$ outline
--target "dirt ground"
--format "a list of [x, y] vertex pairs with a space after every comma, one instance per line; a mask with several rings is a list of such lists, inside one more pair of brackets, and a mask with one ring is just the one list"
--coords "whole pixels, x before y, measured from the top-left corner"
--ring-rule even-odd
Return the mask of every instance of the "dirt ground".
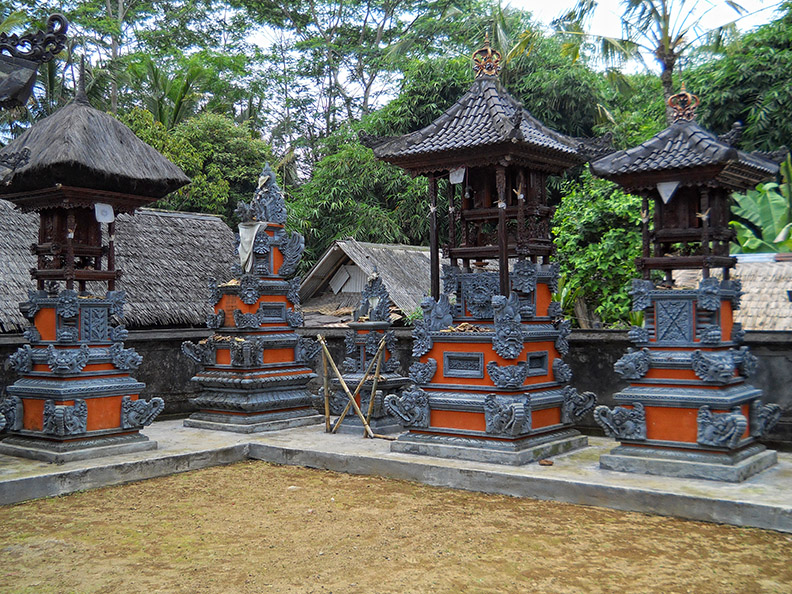
[[792, 593], [792, 535], [565, 504], [441, 489], [400, 481], [348, 475], [253, 461], [0, 508], [0, 593], [108, 593], [411, 592], [485, 592], [580, 593]]

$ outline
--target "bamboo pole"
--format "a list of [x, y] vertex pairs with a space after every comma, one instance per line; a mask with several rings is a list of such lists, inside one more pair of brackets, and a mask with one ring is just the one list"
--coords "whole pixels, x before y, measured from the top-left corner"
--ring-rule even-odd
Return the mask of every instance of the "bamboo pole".
[[370, 395], [369, 404], [366, 416], [367, 423], [370, 423], [371, 418], [373, 411], [374, 401], [376, 393], [376, 390], [380, 373], [382, 362], [385, 356], [384, 349], [378, 350], [379, 356], [377, 359], [377, 364], [374, 375]]
[[[378, 347], [376, 354], [369, 364], [363, 376], [357, 386], [353, 394], [353, 398], [358, 396], [369, 376], [371, 372], [371, 368], [378, 359], [384, 345], [384, 336]], [[348, 402], [332, 429], [331, 433], [336, 433], [338, 429], [348, 413], [353, 403]], [[342, 377], [338, 377], [340, 382], [346, 385], [345, 381]]]
[[[323, 350], [322, 354], [323, 376], [324, 402], [325, 429], [328, 434], [331, 430], [331, 426], [329, 402], [329, 381], [327, 363], [327, 356]], [[317, 335], [318, 340], [321, 335]]]
[[[359, 418], [360, 418], [369, 437], [373, 437], [374, 435], [363, 414], [356, 402], [355, 402], [354, 397], [348, 388], [341, 374], [329, 353], [325, 339], [320, 334], [319, 341], [326, 355], [332, 369], [339, 380], [342, 387], [346, 393], [350, 400], [350, 402]], [[382, 343], [384, 345], [384, 339]]]

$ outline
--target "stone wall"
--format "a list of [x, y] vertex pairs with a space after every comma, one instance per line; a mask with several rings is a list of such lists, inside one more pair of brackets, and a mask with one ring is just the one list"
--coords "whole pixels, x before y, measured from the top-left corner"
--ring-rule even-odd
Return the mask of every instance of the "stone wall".
[[[165, 415], [184, 415], [194, 410], [188, 400], [197, 390], [188, 380], [198, 371], [198, 365], [181, 353], [180, 346], [183, 340], [199, 341], [211, 332], [205, 329], [132, 330], [125, 345], [136, 349], [145, 359], [133, 376], [146, 384], [143, 397], [160, 396], [166, 401]], [[570, 337], [570, 352], [566, 359], [575, 374], [571, 384], [580, 391], [594, 391], [600, 403], [613, 407], [612, 395], [627, 386], [613, 370], [613, 365], [631, 345], [624, 331], [575, 330]], [[792, 332], [750, 332], [746, 333], [746, 343], [759, 360], [758, 372], [750, 382], [765, 393], [762, 401], [778, 403], [784, 411], [781, 421], [771, 435], [771, 441], [786, 448], [792, 447]], [[25, 342], [20, 335], [0, 335], [0, 388], [15, 382], [16, 374], [4, 364], [11, 353]], [[344, 359], [344, 328], [302, 328], [299, 333], [313, 338], [320, 332], [325, 336], [335, 361], [339, 363]], [[396, 329], [399, 359], [409, 365], [411, 358], [411, 335], [409, 329]], [[581, 422], [582, 429], [592, 433], [601, 433], [590, 413]], [[312, 387], [315, 393], [322, 382], [318, 377]], [[317, 358], [317, 365], [321, 374], [321, 359]]]

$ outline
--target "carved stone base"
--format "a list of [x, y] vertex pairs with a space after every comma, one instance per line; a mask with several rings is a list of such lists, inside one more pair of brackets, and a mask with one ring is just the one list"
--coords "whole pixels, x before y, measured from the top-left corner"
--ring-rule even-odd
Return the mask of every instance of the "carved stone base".
[[92, 459], [106, 456], [133, 453], [157, 449], [157, 442], [149, 440], [146, 436], [139, 433], [134, 434], [105, 436], [82, 440], [64, 442], [14, 435], [8, 437], [0, 443], [0, 454], [19, 457], [53, 463], [62, 463], [74, 461]]
[[397, 452], [509, 465], [521, 465], [588, 446], [588, 438], [572, 428], [546, 435], [528, 437], [516, 440], [496, 440], [471, 437], [455, 437], [426, 433], [407, 432], [391, 444], [391, 451]]
[[777, 463], [777, 453], [773, 450], [767, 450], [764, 445], [754, 444], [735, 452], [723, 453], [668, 450], [661, 448], [620, 446], [600, 457], [600, 467], [604, 469], [625, 472], [686, 478], [692, 478], [730, 482], [741, 482]]
[[218, 413], [199, 412], [192, 415], [183, 422], [185, 427], [233, 432], [246, 434], [281, 430], [301, 426], [323, 423], [324, 417], [316, 413], [312, 407], [293, 410], [269, 413], [249, 415], [234, 415]]
[[[386, 416], [378, 418], [372, 418], [369, 424], [374, 434], [393, 434], [402, 432], [404, 429], [394, 417]], [[364, 431], [363, 424], [353, 411], [346, 416], [336, 433], [363, 435]], [[363, 412], [366, 412], [364, 408]]]

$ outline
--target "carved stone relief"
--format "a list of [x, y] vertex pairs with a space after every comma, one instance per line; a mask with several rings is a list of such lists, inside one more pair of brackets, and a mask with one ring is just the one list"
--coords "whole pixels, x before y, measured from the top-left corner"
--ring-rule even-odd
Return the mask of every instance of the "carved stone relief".
[[650, 357], [648, 348], [643, 348], [637, 351], [628, 347], [628, 352], [619, 359], [614, 365], [614, 371], [620, 375], [625, 379], [640, 379], [648, 372], [650, 365]]
[[697, 417], [698, 428], [697, 433], [697, 444], [719, 447], [735, 448], [738, 444], [748, 425], [748, 421], [740, 411], [740, 407], [735, 407], [730, 413], [712, 413], [709, 406], [705, 405], [700, 407]]
[[44, 402], [43, 421], [43, 433], [57, 436], [78, 435], [87, 432], [87, 406], [85, 400], [81, 399], [75, 399], [73, 405], [55, 405], [54, 400], [49, 399]]
[[750, 435], [757, 438], [765, 437], [775, 426], [780, 419], [782, 410], [779, 405], [772, 403], [763, 405], [760, 399], [756, 399], [751, 403], [750, 420]]
[[617, 439], [646, 440], [646, 423], [644, 405], [636, 401], [631, 409], [616, 405], [613, 410], [603, 405], [597, 406], [594, 410], [595, 421], [602, 427], [607, 435]]
[[708, 311], [716, 311], [720, 309], [720, 283], [718, 279], [713, 277], [709, 277], [701, 280], [698, 291], [697, 305], [701, 309]]
[[527, 394], [518, 400], [489, 393], [484, 400], [485, 424], [486, 434], [515, 436], [530, 432], [532, 427], [532, 418], [530, 404], [530, 398]]
[[23, 405], [22, 401], [19, 397], [12, 395], [6, 395], [4, 399], [0, 401], [0, 417], [5, 417], [5, 431], [17, 431], [23, 428]]
[[421, 302], [421, 307], [423, 314], [423, 320], [430, 331], [439, 331], [450, 327], [453, 323], [453, 316], [448, 295], [442, 293], [436, 303], [431, 297], [425, 297]]
[[119, 369], [126, 370], [130, 370], [137, 369], [142, 362], [143, 358], [133, 348], [125, 349], [122, 343], [115, 343], [110, 347], [109, 352], [114, 366]]
[[573, 376], [570, 366], [560, 358], [554, 358], [552, 366], [554, 380], [561, 383], [567, 383], [571, 381]]
[[429, 416], [430, 412], [428, 395], [423, 390], [416, 386], [414, 386], [410, 389], [403, 391], [401, 395], [391, 394], [385, 396], [384, 405], [386, 413], [399, 419], [403, 426], [420, 428], [429, 426]]
[[582, 418], [585, 414], [594, 409], [597, 401], [596, 395], [592, 392], [588, 391], [580, 393], [574, 388], [568, 385], [563, 388], [563, 398], [561, 419], [563, 424], [573, 423]]
[[508, 365], [502, 366], [494, 361], [490, 361], [486, 367], [488, 373], [491, 379], [498, 388], [505, 389], [516, 389], [523, 385], [529, 374], [529, 367], [527, 363], [522, 360], [514, 365]]
[[424, 385], [429, 384], [436, 373], [437, 369], [437, 361], [430, 357], [425, 363], [415, 362], [409, 367], [409, 376], [411, 380], [420, 385]]
[[155, 418], [161, 413], [164, 408], [164, 402], [162, 398], [154, 397], [147, 402], [141, 399], [133, 400], [128, 396], [122, 397], [121, 412], [121, 427], [125, 429], [144, 427], [152, 423]]
[[714, 383], [724, 383], [729, 381], [734, 375], [735, 367], [735, 363], [733, 355], [731, 351], [721, 352], [704, 352], [700, 350], [695, 350], [691, 356], [692, 367], [697, 376], [705, 382]]
[[492, 308], [494, 315], [494, 334], [492, 341], [495, 351], [502, 357], [508, 359], [515, 359], [522, 351], [524, 338], [519, 310], [519, 300], [516, 293], [512, 293], [508, 299], [501, 295], [492, 296]]
[[53, 373], [61, 375], [77, 373], [81, 371], [89, 361], [90, 349], [86, 344], [82, 344], [78, 349], [56, 349], [53, 345], [49, 345], [47, 351], [47, 363]]

